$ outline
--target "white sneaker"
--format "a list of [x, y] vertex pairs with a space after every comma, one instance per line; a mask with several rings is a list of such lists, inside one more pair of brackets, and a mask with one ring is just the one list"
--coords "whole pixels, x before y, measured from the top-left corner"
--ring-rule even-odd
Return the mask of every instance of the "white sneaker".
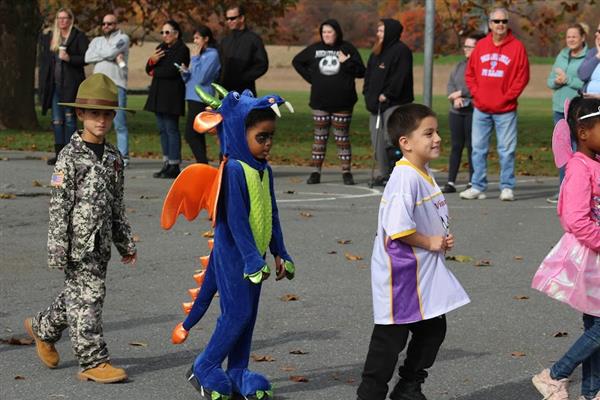
[[485, 193], [472, 187], [461, 192], [459, 195], [462, 199], [472, 200], [477, 199], [481, 200], [486, 198], [486, 197]]
[[515, 199], [513, 190], [508, 188], [503, 188], [505, 189], [502, 189], [499, 199], [503, 201], [514, 201]]

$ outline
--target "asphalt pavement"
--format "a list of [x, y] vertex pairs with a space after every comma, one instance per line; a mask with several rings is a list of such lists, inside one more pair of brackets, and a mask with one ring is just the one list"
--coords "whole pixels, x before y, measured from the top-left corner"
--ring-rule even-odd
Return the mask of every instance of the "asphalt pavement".
[[[321, 185], [305, 185], [310, 169], [301, 167], [274, 166], [276, 193], [287, 247], [297, 266], [296, 280], [268, 281], [264, 284], [252, 351], [258, 361], [251, 361], [250, 368], [268, 375], [275, 387], [276, 400], [354, 400], [372, 328], [369, 261], [376, 224], [380, 192], [367, 186], [370, 170], [355, 171], [356, 186], [343, 186], [338, 169], [324, 170]], [[562, 234], [555, 208], [544, 200], [556, 190], [557, 178], [519, 176], [515, 202], [500, 202], [497, 184], [491, 184], [487, 200], [461, 201], [456, 193], [447, 195], [456, 247], [450, 254], [469, 256], [473, 260], [465, 262], [448, 261], [448, 265], [469, 293], [472, 303], [448, 314], [448, 334], [423, 390], [430, 400], [458, 400], [541, 399], [530, 383], [531, 376], [557, 359], [582, 332], [580, 314], [530, 288], [531, 279], [538, 265]], [[180, 303], [190, 301], [186, 290], [195, 286], [192, 275], [199, 266], [198, 257], [209, 252], [203, 233], [211, 229], [205, 213], [191, 223], [181, 218], [169, 232], [158, 226], [162, 203], [171, 181], [151, 178], [152, 172], [160, 168], [160, 161], [134, 159], [126, 172], [126, 202], [129, 218], [138, 240], [139, 258], [136, 267], [121, 265], [115, 249], [109, 268], [104, 316], [104, 331], [113, 364], [126, 368], [131, 378], [125, 384], [105, 385], [77, 381], [78, 368], [70, 348], [67, 331], [57, 347], [62, 359], [59, 368], [50, 371], [37, 359], [34, 347], [0, 343], [0, 399], [193, 399], [199, 397], [183, 375], [207, 342], [219, 313], [217, 298], [204, 319], [192, 330], [186, 343], [176, 346], [170, 343], [171, 328], [184, 318]], [[0, 199], [0, 339], [25, 337], [23, 319], [48, 306], [62, 286], [63, 273], [46, 268], [46, 245], [51, 167], [46, 166], [43, 153], [0, 151], [0, 193], [9, 199]], [[572, 398], [579, 394], [580, 370], [573, 377]], [[444, 174], [439, 174], [438, 182], [445, 183]]]

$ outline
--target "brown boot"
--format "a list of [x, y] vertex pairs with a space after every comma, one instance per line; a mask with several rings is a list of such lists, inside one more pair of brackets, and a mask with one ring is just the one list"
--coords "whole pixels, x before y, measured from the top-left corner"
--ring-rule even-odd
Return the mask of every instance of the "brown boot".
[[59, 355], [53, 343], [46, 342], [42, 340], [33, 332], [32, 325], [32, 318], [27, 318], [24, 322], [25, 329], [31, 338], [34, 339], [38, 356], [43, 363], [49, 368], [53, 369], [56, 368], [59, 362]]
[[99, 383], [113, 383], [123, 381], [127, 379], [128, 377], [124, 369], [120, 368], [115, 368], [109, 363], [103, 363], [95, 367], [88, 369], [78, 373], [78, 379], [85, 381], [90, 380]]

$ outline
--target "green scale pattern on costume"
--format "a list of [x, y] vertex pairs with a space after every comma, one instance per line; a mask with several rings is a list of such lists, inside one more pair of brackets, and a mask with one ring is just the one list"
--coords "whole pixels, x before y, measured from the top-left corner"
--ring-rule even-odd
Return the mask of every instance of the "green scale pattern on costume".
[[272, 232], [272, 203], [269, 184], [269, 170], [265, 168], [262, 180], [259, 173], [260, 172], [245, 163], [238, 160], [243, 168], [250, 198], [250, 209], [249, 222], [257, 248], [261, 255], [265, 254], [271, 240]]

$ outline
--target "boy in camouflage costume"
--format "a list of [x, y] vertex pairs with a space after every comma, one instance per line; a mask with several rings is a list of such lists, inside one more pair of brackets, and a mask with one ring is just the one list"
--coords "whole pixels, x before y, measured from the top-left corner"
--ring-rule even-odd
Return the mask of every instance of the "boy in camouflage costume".
[[108, 262], [111, 254], [111, 242], [114, 242], [125, 264], [134, 264], [137, 257], [129, 223], [126, 217], [123, 199], [124, 174], [122, 157], [114, 146], [105, 142], [105, 135], [110, 129], [118, 105], [116, 85], [104, 74], [94, 74], [80, 85], [75, 103], [65, 104], [76, 108], [77, 117], [83, 122], [84, 129], [73, 135], [69, 144], [60, 152], [51, 181], [52, 191], [48, 239], [48, 264], [50, 268], [62, 269], [65, 273], [65, 287], [48, 308], [25, 321], [26, 331], [35, 339], [37, 352], [42, 362], [51, 369], [58, 365], [59, 356], [53, 344], [60, 339], [63, 330], [69, 327], [73, 351], [79, 362], [81, 369], [78, 375], [79, 379], [107, 383], [118, 382], [128, 378], [124, 369], [111, 367], [102, 331], [102, 309], [106, 292], [105, 283]]

